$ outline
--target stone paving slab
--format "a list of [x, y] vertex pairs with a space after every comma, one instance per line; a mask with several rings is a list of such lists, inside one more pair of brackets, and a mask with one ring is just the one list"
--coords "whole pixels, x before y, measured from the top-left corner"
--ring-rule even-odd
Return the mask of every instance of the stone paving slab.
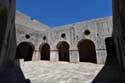
[[26, 79], [30, 79], [32, 82], [30, 83], [91, 83], [93, 80], [97, 75], [100, 71], [102, 69], [103, 65], [99, 65], [91, 63], [76, 63], [76, 64], [65, 62], [59, 62], [55, 63], [44, 61], [39, 61], [35, 62], [36, 61], [32, 62], [24, 62], [24, 65], [21, 66], [23, 72], [26, 78]]

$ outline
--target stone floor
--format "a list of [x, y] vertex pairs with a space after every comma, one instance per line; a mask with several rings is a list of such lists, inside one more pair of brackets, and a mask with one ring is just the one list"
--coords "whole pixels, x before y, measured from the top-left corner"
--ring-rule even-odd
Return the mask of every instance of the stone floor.
[[103, 67], [103, 65], [99, 65], [91, 63], [78, 63], [76, 64], [64, 62], [60, 62], [54, 63], [45, 61], [41, 61], [35, 62], [36, 61], [32, 62], [26, 62], [23, 64], [21, 64], [21, 67], [23, 72], [26, 79], [30, 79], [31, 83], [91, 83]]

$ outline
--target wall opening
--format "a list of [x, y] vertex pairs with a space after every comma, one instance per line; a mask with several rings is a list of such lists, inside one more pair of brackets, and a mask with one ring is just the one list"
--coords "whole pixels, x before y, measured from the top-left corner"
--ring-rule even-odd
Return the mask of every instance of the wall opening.
[[106, 48], [107, 54], [112, 55], [113, 55], [113, 51], [112, 46], [113, 48], [113, 42], [111, 37], [109, 37], [105, 39]]
[[26, 34], [25, 37], [26, 39], [30, 39], [30, 35]]
[[66, 38], [66, 34], [64, 33], [62, 33], [61, 36], [62, 38]]
[[113, 64], [117, 64], [118, 62], [116, 55], [115, 46], [114, 41], [113, 43], [113, 38], [111, 37], [107, 37], [105, 40], [106, 49], [107, 53], [107, 57], [106, 62], [105, 64], [109, 65]]
[[86, 35], [90, 35], [91, 32], [89, 30], [85, 30], [84, 33]]
[[34, 49], [34, 45], [32, 43], [28, 42], [24, 42], [20, 43], [17, 47], [16, 55], [16, 59], [24, 59], [24, 61], [31, 61], [32, 59]]
[[45, 43], [41, 45], [40, 46], [40, 50], [41, 60], [50, 60], [50, 48], [49, 44]]
[[58, 53], [59, 57], [59, 61], [68, 61], [69, 63], [69, 44], [67, 42], [63, 41], [61, 43], [60, 41], [57, 45]]
[[79, 54], [79, 58], [80, 62], [88, 62], [97, 63], [96, 58], [96, 51], [94, 43], [90, 40], [86, 39], [84, 41], [84, 39], [80, 41], [79, 40], [78, 46]]
[[47, 39], [45, 35], [43, 38], [43, 40], [46, 40]]

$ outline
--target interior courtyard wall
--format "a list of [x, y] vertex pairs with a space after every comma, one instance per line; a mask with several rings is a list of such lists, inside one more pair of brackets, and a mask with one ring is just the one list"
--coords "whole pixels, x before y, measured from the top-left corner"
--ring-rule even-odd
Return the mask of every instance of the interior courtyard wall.
[[[27, 27], [22, 26], [22, 27], [17, 24], [17, 30], [21, 30], [19, 31], [17, 31], [17, 39], [18, 43], [23, 41], [32, 42], [35, 47], [35, 51], [38, 52], [33, 56], [38, 56], [36, 60], [40, 60], [40, 53], [39, 49], [40, 45], [44, 43], [48, 43], [50, 46], [50, 61], [58, 61], [59, 58], [58, 53], [57, 47], [56, 47], [58, 43], [62, 41], [66, 41], [69, 45], [70, 47], [69, 52], [70, 50], [70, 62], [79, 62], [79, 55], [78, 48], [77, 46], [79, 41], [83, 39], [88, 39], [94, 42], [94, 43], [96, 47], [97, 63], [105, 64], [106, 54], [107, 56], [106, 52], [105, 39], [107, 37], [111, 37], [112, 33], [112, 17], [105, 17], [107, 18], [102, 18], [89, 21], [76, 23], [62, 26], [57, 27], [49, 29], [49, 30], [43, 32], [41, 31], [35, 31]], [[90, 31], [90, 33], [89, 35], [85, 35], [85, 31], [88, 30]], [[30, 35], [30, 38], [28, 39], [25, 38], [26, 34]], [[65, 34], [65, 38], [61, 37], [62, 34]], [[46, 39], [43, 38], [46, 37]], [[22, 29], [22, 33], [21, 31]]]

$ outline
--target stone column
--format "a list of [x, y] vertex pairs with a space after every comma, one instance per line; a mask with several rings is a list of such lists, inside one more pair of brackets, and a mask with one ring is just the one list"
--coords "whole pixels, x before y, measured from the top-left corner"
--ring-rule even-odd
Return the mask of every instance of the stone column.
[[79, 51], [77, 50], [70, 50], [70, 62], [73, 63], [78, 63], [79, 61]]
[[39, 61], [40, 59], [40, 54], [39, 50], [36, 50], [33, 52], [32, 61]]
[[58, 51], [56, 50], [51, 50], [50, 53], [50, 61], [53, 62], [57, 62], [59, 60]]
[[117, 58], [119, 61], [119, 63], [121, 67], [121, 69], [125, 71], [125, 0], [113, 0], [113, 38], [115, 43], [116, 49]]
[[107, 56], [106, 50], [98, 50], [97, 48], [96, 52], [96, 56], [97, 64], [105, 64], [105, 63]]

